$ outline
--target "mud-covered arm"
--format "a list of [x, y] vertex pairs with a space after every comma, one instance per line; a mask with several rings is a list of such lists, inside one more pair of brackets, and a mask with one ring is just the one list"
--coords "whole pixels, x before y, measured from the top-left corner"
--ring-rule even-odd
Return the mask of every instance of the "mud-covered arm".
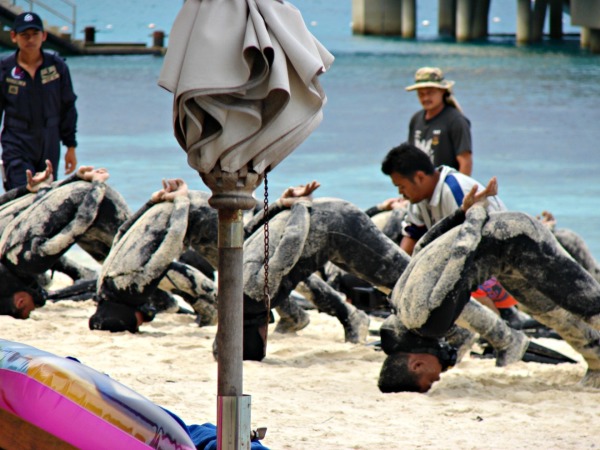
[[[280, 235], [281, 239], [275, 244], [276, 248], [270, 247], [271, 256], [269, 260], [269, 288], [272, 293], [277, 292], [282, 280], [296, 264], [303, 252], [304, 247], [310, 228], [310, 209], [305, 203], [296, 203], [291, 208], [290, 215], [286, 221], [279, 221], [276, 225], [281, 229], [271, 228], [272, 235]], [[254, 235], [244, 243], [244, 292], [252, 298], [261, 298], [264, 292], [264, 240]], [[271, 245], [275, 239], [271, 239]]]
[[2, 205], [30, 193], [26, 186], [22, 186], [10, 190], [0, 195], [0, 205]]
[[136, 221], [152, 207], [155, 203], [151, 200], [149, 200], [140, 208], [127, 220], [120, 226], [113, 240], [113, 245], [118, 242], [123, 235], [127, 232]]
[[201, 299], [207, 301], [213, 305], [216, 301], [216, 287], [214, 282], [197, 269], [181, 262], [174, 261], [169, 264], [167, 272], [158, 285], [159, 288], [179, 295], [184, 294], [188, 295], [183, 298], [190, 302], [186, 299]]
[[428, 245], [433, 241], [451, 229], [463, 223], [466, 217], [465, 212], [459, 208], [450, 215], [433, 225], [418, 241], [413, 250], [413, 256], [417, 254], [422, 249]]
[[[474, 206], [487, 208], [487, 198], [498, 194], [498, 183], [496, 177], [492, 177], [489, 181], [487, 185], [483, 190], [479, 190], [478, 186], [474, 185], [470, 192], [464, 197], [461, 207], [456, 210], [451, 214], [436, 224], [423, 236], [419, 240], [412, 253], [414, 255], [438, 237], [456, 226], [462, 224], [465, 220], [467, 212], [475, 210]], [[481, 219], [477, 226], [482, 226], [487, 219], [487, 214], [484, 219]], [[475, 217], [482, 217], [481, 214], [476, 214]]]
[[263, 226], [266, 221], [285, 209], [289, 209], [295, 204], [299, 202], [307, 203], [312, 201], [312, 193], [321, 186], [317, 181], [312, 181], [304, 185], [292, 186], [285, 190], [277, 201], [269, 206], [267, 212], [267, 216], [265, 216], [264, 209], [258, 213], [251, 219], [246, 224], [244, 227], [244, 237], [247, 238], [253, 234], [259, 227]]
[[173, 201], [174, 206], [165, 231], [166, 232], [160, 245], [154, 252], [152, 256], [145, 265], [143, 269], [148, 275], [149, 279], [156, 279], [163, 274], [169, 263], [181, 255], [183, 251], [183, 243], [188, 225], [189, 210], [190, 202], [188, 195], [182, 195], [175, 198]]
[[73, 182], [79, 181], [83, 180], [76, 174], [78, 173], [75, 173], [61, 180], [55, 181], [52, 185], [53, 188], [63, 186]]
[[262, 227], [267, 220], [267, 218], [271, 218], [278, 214], [282, 211], [290, 208], [283, 206], [278, 200], [277, 202], [270, 204], [268, 208], [268, 212], [266, 217], [264, 210], [262, 210], [256, 214], [245, 224], [244, 229], [244, 240], [250, 236], [258, 229]]
[[104, 198], [106, 189], [106, 184], [102, 181], [92, 181], [91, 188], [84, 198], [73, 220], [59, 233], [44, 243], [40, 248], [41, 252], [47, 255], [55, 255], [67, 249], [75, 243], [76, 239], [84, 233], [91, 225], [96, 218], [100, 204]]

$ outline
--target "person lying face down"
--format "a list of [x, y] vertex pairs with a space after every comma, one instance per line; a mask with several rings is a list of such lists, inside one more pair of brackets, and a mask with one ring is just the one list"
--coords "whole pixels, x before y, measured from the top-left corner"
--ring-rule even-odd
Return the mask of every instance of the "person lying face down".
[[[115, 192], [104, 183], [110, 177], [107, 169], [94, 169], [86, 166], [83, 171], [83, 178], [52, 189], [25, 209], [6, 225], [0, 240], [0, 251], [2, 255], [2, 262], [17, 274], [42, 273], [47, 270], [75, 244], [96, 240], [98, 223], [111, 222], [113, 227], [123, 222], [120, 210], [120, 196], [107, 195], [107, 192]], [[114, 214], [98, 214], [106, 203]], [[119, 205], [115, 205], [114, 198], [119, 201]], [[108, 238], [111, 242], [114, 235]]]
[[[327, 198], [290, 200], [291, 207], [282, 204], [280, 209], [269, 213], [269, 287], [272, 309], [290, 296], [293, 289], [330, 261], [343, 269], [389, 292], [408, 263], [409, 256], [378, 229], [364, 212], [350, 203], [339, 199]], [[264, 301], [264, 237], [260, 228], [246, 240], [244, 246], [244, 359], [262, 360], [266, 354], [264, 339], [268, 309]], [[322, 284], [331, 289], [322, 279]]]
[[[480, 204], [476, 204], [461, 218], [460, 213], [436, 225], [422, 238], [409, 265], [393, 290], [391, 301], [398, 312], [386, 320], [382, 326], [382, 347], [388, 356], [381, 369], [379, 387], [383, 392], [414, 391], [425, 392], [437, 378], [443, 367], [438, 356], [428, 367], [429, 372], [426, 376], [413, 365], [400, 363], [401, 359], [407, 360], [402, 343], [412, 334], [427, 341], [430, 347], [435, 347], [452, 326], [470, 312], [474, 303], [469, 297], [472, 288], [493, 273], [512, 292], [520, 299], [522, 307], [538, 321], [554, 329], [586, 360], [588, 368], [582, 384], [600, 388], [600, 284], [561, 247], [551, 233], [539, 220], [520, 212], [489, 212]], [[513, 359], [519, 352], [511, 351], [507, 359]], [[453, 226], [463, 220], [461, 225]]]
[[[43, 201], [45, 206], [36, 213], [41, 214], [40, 221], [47, 220], [48, 216], [60, 223], [67, 223], [71, 219], [69, 210], [56, 215], [53, 209], [55, 204], [66, 205], [70, 202], [70, 198], [80, 196], [81, 192], [91, 188], [90, 184], [102, 169], [95, 170], [90, 166], [80, 166], [74, 175], [53, 183], [53, 168], [48, 160], [46, 170], [34, 175], [28, 170], [26, 174], [28, 182], [26, 186], [9, 191], [0, 196], [0, 234], [11, 221], [35, 203]], [[130, 210], [122, 196], [110, 186], [106, 185], [103, 199], [98, 206], [98, 210], [95, 218], [84, 234], [77, 237], [77, 242], [81, 247], [85, 251], [97, 261], [101, 262], [107, 255], [119, 226], [130, 216]], [[52, 193], [51, 199], [42, 199], [47, 193]]]
[[138, 332], [140, 324], [151, 320], [155, 317], [151, 307], [156, 296], [166, 292], [178, 293], [191, 304], [197, 314], [201, 325], [216, 324], [216, 294], [213, 282], [194, 267], [175, 261], [182, 254], [184, 247], [184, 238], [187, 232], [190, 203], [187, 186], [181, 179], [165, 181], [163, 189], [154, 193], [149, 203], [143, 207], [121, 227], [111, 250], [102, 267], [96, 290], [97, 310], [88, 321], [91, 330], [127, 331]]
[[[106, 198], [105, 193], [107, 189], [105, 182], [109, 176], [106, 170], [87, 167], [79, 170], [83, 178], [51, 189], [14, 217], [5, 227], [0, 238], [0, 261], [3, 271], [2, 283], [10, 278], [12, 284], [21, 286], [23, 291], [31, 289], [37, 292], [41, 288], [36, 279], [47, 271], [56, 267], [66, 252], [88, 232], [95, 222], [99, 207]], [[44, 302], [35, 300], [34, 305], [41, 306]], [[110, 220], [107, 216], [103, 221]], [[21, 316], [29, 317], [28, 313]]]

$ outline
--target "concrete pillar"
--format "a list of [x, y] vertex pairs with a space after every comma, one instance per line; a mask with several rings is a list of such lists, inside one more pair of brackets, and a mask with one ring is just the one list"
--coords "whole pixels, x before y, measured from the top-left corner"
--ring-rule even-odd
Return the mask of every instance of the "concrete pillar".
[[530, 6], [530, 0], [517, 0], [517, 21], [516, 40], [518, 44], [529, 43], [531, 39], [531, 30], [532, 14]]
[[91, 44], [95, 43], [95, 27], [91, 26], [89, 26], [84, 28], [84, 43], [87, 44]]
[[530, 37], [532, 42], [538, 42], [542, 41], [547, 8], [548, 4], [548, 0], [535, 0], [533, 12], [531, 33]]
[[456, 41], [463, 42], [471, 40], [472, 36], [471, 25], [474, 14], [474, 0], [457, 0], [456, 19]]
[[590, 28], [586, 27], [581, 27], [580, 38], [580, 47], [583, 48], [589, 48], [590, 44], [591, 35], [591, 31]]
[[[401, 34], [403, 38], [416, 38], [416, 0], [401, 0], [401, 12], [402, 32]], [[392, 0], [390, 1], [398, 3], [398, 0]]]
[[390, 35], [401, 35], [402, 31], [402, 5], [399, 0], [352, 0], [352, 33], [359, 34]]
[[562, 0], [549, 0], [550, 8], [549, 31], [551, 39], [562, 39], [563, 35], [563, 24], [562, 20], [563, 14], [563, 7]]
[[366, 25], [365, 20], [366, 15], [365, 12], [365, 0], [352, 0], [352, 29], [353, 33], [358, 34], [365, 34]]
[[473, 22], [471, 29], [472, 37], [475, 39], [487, 38], [489, 29], [488, 27], [489, 23], [489, 13], [491, 0], [477, 0], [474, 5]]
[[153, 32], [153, 47], [163, 48], [164, 47], [164, 43], [165, 33], [162, 31], [157, 30]]
[[600, 54], [600, 29], [596, 29], [592, 28], [590, 30], [589, 48], [591, 53], [598, 54]]
[[456, 0], [438, 0], [438, 34], [441, 36], [446, 36], [455, 37], [456, 33]]

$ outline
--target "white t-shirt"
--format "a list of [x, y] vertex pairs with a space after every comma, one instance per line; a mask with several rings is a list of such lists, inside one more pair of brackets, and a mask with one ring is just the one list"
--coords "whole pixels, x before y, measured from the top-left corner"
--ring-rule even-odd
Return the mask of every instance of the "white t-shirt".
[[[418, 240], [424, 232], [422, 228], [428, 229], [438, 222], [452, 213], [461, 206], [465, 195], [471, 190], [474, 185], [478, 185], [481, 190], [485, 188], [482, 184], [450, 167], [446, 166], [439, 166], [440, 178], [436, 186], [431, 199], [427, 199], [415, 204], [411, 204], [403, 224], [403, 235], [411, 237]], [[488, 205], [486, 209], [490, 212], [495, 211], [505, 211], [507, 208], [498, 196], [488, 197]], [[414, 229], [422, 229], [420, 233]]]

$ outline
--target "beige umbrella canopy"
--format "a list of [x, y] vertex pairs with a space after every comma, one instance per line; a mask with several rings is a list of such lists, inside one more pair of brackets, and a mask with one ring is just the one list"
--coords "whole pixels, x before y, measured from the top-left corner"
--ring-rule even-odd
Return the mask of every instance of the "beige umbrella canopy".
[[259, 174], [273, 168], [298, 146], [320, 123], [326, 97], [317, 79], [333, 63], [333, 57], [308, 31], [299, 11], [291, 3], [275, 0], [186, 0], [171, 29], [168, 48], [158, 84], [174, 94], [174, 131], [180, 146], [188, 153], [188, 163], [202, 174], [210, 173], [219, 163], [221, 172], [237, 172], [246, 166]]

